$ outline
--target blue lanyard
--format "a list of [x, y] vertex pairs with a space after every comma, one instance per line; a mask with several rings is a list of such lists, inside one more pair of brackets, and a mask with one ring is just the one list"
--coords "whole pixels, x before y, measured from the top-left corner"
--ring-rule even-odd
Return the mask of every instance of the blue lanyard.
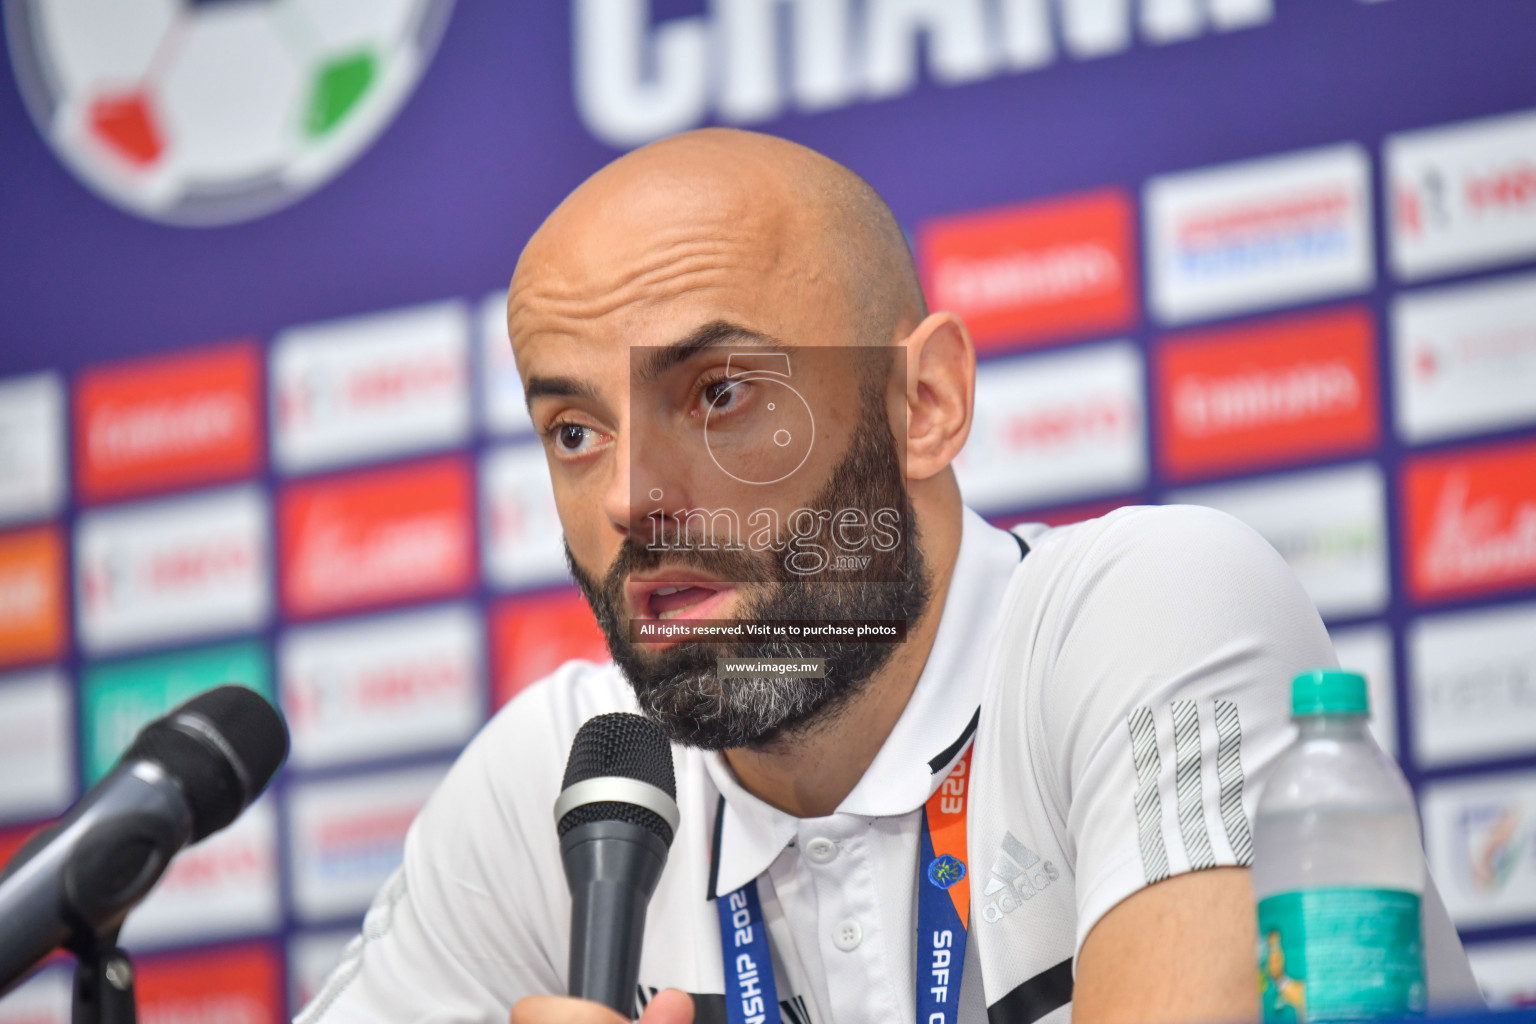
[[[916, 1024], [955, 1024], [968, 939], [969, 883], [967, 878], [965, 829], [970, 753], [968, 749], [927, 803], [923, 812], [918, 867], [916, 1005]], [[729, 1024], [780, 1024], [781, 1018], [772, 967], [769, 940], [755, 879], [735, 891], [716, 899], [725, 977], [725, 1004]]]

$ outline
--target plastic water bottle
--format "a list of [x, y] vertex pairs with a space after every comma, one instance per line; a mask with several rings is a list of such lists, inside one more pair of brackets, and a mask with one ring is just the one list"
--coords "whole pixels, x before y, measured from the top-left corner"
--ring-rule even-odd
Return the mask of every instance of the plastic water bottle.
[[1327, 668], [1297, 675], [1292, 684], [1292, 716], [1298, 727], [1298, 739], [1277, 760], [1258, 801], [1252, 880], [1257, 901], [1259, 982], [1265, 1024], [1371, 1020], [1421, 1014], [1426, 1003], [1420, 917], [1425, 865], [1412, 790], [1394, 763], [1368, 734], [1369, 701], [1366, 681], [1359, 673]]

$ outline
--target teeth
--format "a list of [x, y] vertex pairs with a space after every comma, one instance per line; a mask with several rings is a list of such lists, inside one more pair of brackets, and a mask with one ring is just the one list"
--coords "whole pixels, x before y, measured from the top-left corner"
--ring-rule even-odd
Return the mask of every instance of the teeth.
[[684, 589], [683, 587], [673, 586], [669, 586], [660, 588], [653, 592], [653, 596], [664, 596], [672, 594]]

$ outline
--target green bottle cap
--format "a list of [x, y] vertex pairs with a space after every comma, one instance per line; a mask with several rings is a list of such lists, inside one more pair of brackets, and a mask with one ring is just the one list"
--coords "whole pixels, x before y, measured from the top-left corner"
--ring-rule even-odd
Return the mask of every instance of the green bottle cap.
[[1338, 668], [1313, 669], [1298, 675], [1292, 681], [1292, 718], [1329, 714], [1356, 715], [1369, 715], [1369, 702], [1367, 684], [1363, 675], [1357, 672]]

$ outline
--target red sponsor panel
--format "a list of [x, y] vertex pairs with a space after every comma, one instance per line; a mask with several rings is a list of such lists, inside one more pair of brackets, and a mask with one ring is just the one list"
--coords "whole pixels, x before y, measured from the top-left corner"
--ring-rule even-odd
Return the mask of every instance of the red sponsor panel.
[[1167, 473], [1181, 479], [1369, 450], [1380, 436], [1378, 382], [1371, 312], [1363, 307], [1350, 308], [1170, 336], [1158, 347], [1155, 359], [1156, 383], [1154, 401], [1158, 418], [1160, 456]]
[[255, 474], [263, 456], [260, 387], [261, 357], [255, 343], [237, 342], [181, 354], [141, 360], [85, 371], [77, 385], [75, 412], [76, 477], [82, 498], [93, 501]]
[[1536, 440], [1416, 458], [1406, 464], [1402, 478], [1408, 587], [1415, 600], [1428, 601], [1536, 586]]
[[492, 614], [493, 704], [499, 708], [528, 685], [550, 673], [568, 660], [577, 659], [604, 662], [611, 658], [606, 642], [589, 606], [579, 591], [573, 589], [502, 601]]
[[451, 458], [293, 485], [282, 494], [279, 513], [282, 605], [288, 614], [303, 617], [456, 594], [472, 586], [474, 576], [473, 481], [469, 465], [459, 458]]
[[278, 1024], [286, 1019], [281, 986], [281, 960], [276, 948], [266, 943], [253, 943], [176, 955], [145, 957], [136, 962], [135, 980], [141, 1020], [146, 1024]]
[[1139, 314], [1132, 199], [1120, 190], [1106, 189], [1069, 197], [968, 213], [932, 221], [923, 226], [918, 240], [925, 290], [933, 308], [956, 312], [965, 321], [979, 351], [1061, 337], [1122, 330], [1135, 324]]
[[0, 667], [54, 658], [64, 653], [68, 633], [64, 590], [65, 568], [64, 542], [58, 528], [48, 526], [0, 534]]

